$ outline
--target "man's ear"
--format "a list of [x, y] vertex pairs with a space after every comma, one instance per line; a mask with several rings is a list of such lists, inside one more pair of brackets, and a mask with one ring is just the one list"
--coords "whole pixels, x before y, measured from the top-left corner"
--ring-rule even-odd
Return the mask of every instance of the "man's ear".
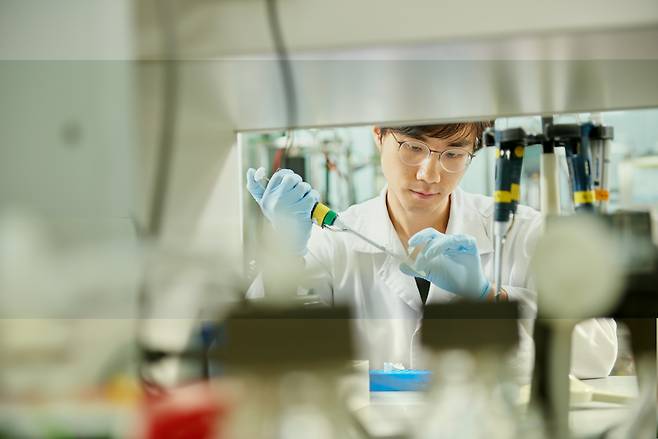
[[383, 141], [383, 137], [381, 128], [378, 126], [373, 126], [372, 131], [373, 137], [376, 145], [380, 153], [381, 153], [382, 145]]

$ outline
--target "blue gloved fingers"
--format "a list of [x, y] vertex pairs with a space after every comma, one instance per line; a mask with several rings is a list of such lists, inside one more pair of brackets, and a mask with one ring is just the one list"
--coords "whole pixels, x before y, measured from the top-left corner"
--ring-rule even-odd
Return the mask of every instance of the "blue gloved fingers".
[[293, 173], [285, 175], [281, 181], [281, 185], [280, 186], [284, 193], [289, 192], [295, 188], [299, 184], [303, 181], [301, 176], [298, 175], [293, 172]]
[[429, 239], [417, 256], [414, 265], [417, 271], [422, 271], [428, 275], [418, 277], [424, 277], [431, 278], [437, 273], [437, 269], [453, 263], [451, 257], [463, 254], [477, 254], [477, 248], [474, 238], [466, 235], [446, 235], [432, 229], [428, 229], [432, 232], [424, 232], [424, 239]]
[[460, 247], [460, 251], [471, 254], [478, 255], [479, 255], [478, 247], [477, 246], [477, 242], [474, 237], [468, 235], [464, 235], [464, 241], [461, 243], [464, 244]]
[[314, 189], [312, 189], [306, 196], [306, 198], [310, 198], [313, 202], [313, 205], [315, 205], [315, 203], [319, 202], [320, 198], [320, 195], [318, 191]]
[[308, 183], [302, 181], [297, 183], [294, 187], [287, 192], [285, 192], [285, 197], [295, 203], [301, 202], [303, 200], [308, 199], [312, 199], [317, 202], [319, 199], [319, 193], [312, 188]]
[[305, 213], [307, 209], [310, 217], [310, 213], [318, 199], [314, 197], [319, 194], [313, 190], [309, 184], [305, 182], [300, 182], [294, 189], [290, 191], [288, 195], [290, 196], [291, 200], [295, 200], [293, 205], [298, 209], [302, 209]]
[[292, 196], [293, 195], [299, 198], [300, 199], [304, 198], [312, 189], [310, 185], [311, 184], [301, 181], [290, 191]]
[[260, 203], [261, 200], [266, 189], [262, 187], [260, 183], [255, 180], [254, 175], [256, 171], [252, 168], [247, 169], [247, 188], [249, 192], [255, 200], [256, 202]]
[[487, 280], [489, 279], [484, 278], [484, 285], [481, 292], [479, 296], [479, 299], [485, 299], [487, 295], [487, 294], [491, 288], [491, 283]]
[[302, 196], [294, 205], [294, 209], [301, 214], [311, 222], [311, 215], [312, 211], [319, 199], [319, 193], [316, 191], [311, 189]]
[[[422, 271], [428, 275], [426, 276], [431, 276], [433, 271], [437, 271], [435, 267], [439, 262], [442, 255], [428, 254], [423, 251], [415, 258], [414, 265], [417, 270]], [[421, 277], [426, 277], [424, 276], [418, 276]]]
[[442, 254], [470, 254], [475, 255], [479, 254], [476, 239], [470, 235], [462, 234], [458, 234], [456, 235], [452, 235], [443, 244], [441, 250]]
[[416, 234], [409, 240], [410, 248], [416, 247], [422, 245], [421, 249], [417, 256], [423, 256], [429, 259], [442, 253], [444, 250], [452, 245], [453, 237], [452, 235], [447, 235], [439, 232], [432, 228], [428, 228], [421, 231]]
[[417, 257], [413, 266], [400, 266], [401, 271], [406, 274], [424, 278], [440, 288], [470, 299], [480, 299], [485, 297], [489, 289], [489, 283], [483, 272], [475, 238], [468, 235], [446, 235], [432, 229], [426, 229], [419, 232], [408, 241], [411, 246], [424, 245]]
[[426, 228], [415, 234], [409, 239], [408, 244], [407, 253], [410, 255], [415, 254], [415, 260], [417, 264], [419, 262], [419, 258], [427, 249], [431, 244], [437, 237], [439, 232], [432, 228]]
[[438, 236], [440, 232], [433, 228], [426, 228], [414, 234], [409, 240], [407, 244], [411, 247], [416, 247], [422, 244], [425, 244], [434, 239]]
[[287, 169], [280, 169], [274, 173], [269, 182], [265, 191], [264, 195], [270, 193], [277, 189], [280, 184], [281, 184], [283, 179], [288, 175], [294, 174], [293, 170]]
[[280, 193], [288, 199], [294, 200], [296, 194], [293, 192], [298, 184], [302, 183], [302, 178], [298, 174], [293, 173], [285, 175], [282, 179], [281, 182], [274, 190], [280, 191]]
[[479, 254], [476, 239], [469, 235], [454, 235], [447, 246], [443, 249], [443, 253], [448, 255], [467, 254], [475, 255]]
[[303, 182], [301, 177], [289, 169], [281, 169], [274, 174], [265, 188], [259, 187], [256, 178], [262, 171], [250, 169], [247, 173], [247, 181], [248, 187], [258, 201], [264, 215], [271, 223], [282, 239], [282, 247], [298, 255], [304, 255], [312, 227], [311, 212], [313, 207], [319, 198], [319, 194], [311, 188], [309, 184]]
[[424, 276], [423, 276], [406, 263], [401, 263], [399, 267], [400, 271], [405, 274], [414, 277], [419, 277], [424, 278]]

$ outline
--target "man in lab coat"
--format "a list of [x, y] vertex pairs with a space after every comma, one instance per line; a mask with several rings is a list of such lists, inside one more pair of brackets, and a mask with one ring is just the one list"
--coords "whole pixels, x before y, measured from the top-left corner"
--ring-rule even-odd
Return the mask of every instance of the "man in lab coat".
[[[374, 126], [373, 135], [380, 154], [382, 170], [388, 184], [378, 197], [350, 207], [340, 215], [343, 222], [397, 254], [404, 254], [409, 246], [419, 248], [414, 266], [410, 267], [350, 234], [330, 232], [311, 226], [310, 211], [319, 197], [300, 177], [288, 170], [277, 171], [265, 189], [255, 181], [253, 168], [247, 175], [248, 189], [276, 230], [284, 235], [291, 251], [303, 257], [313, 290], [327, 303], [349, 303], [356, 312], [357, 332], [373, 368], [381, 368], [384, 362], [396, 363], [408, 368], [418, 366], [418, 330], [422, 317], [424, 303], [445, 302], [462, 298], [477, 300], [492, 300], [494, 295], [493, 274], [493, 248], [490, 230], [493, 198], [464, 192], [458, 186], [472, 159], [481, 146], [477, 142], [488, 123], [456, 123], [450, 124], [388, 128]], [[534, 316], [536, 297], [529, 280], [528, 263], [541, 226], [541, 214], [526, 206], [519, 206], [513, 226], [507, 238], [503, 262], [502, 300], [519, 300], [526, 316]], [[597, 319], [580, 323], [573, 332], [572, 373], [581, 378], [602, 377], [610, 373], [617, 354], [616, 324], [613, 320]], [[528, 375], [532, 359], [531, 322], [527, 320], [521, 326], [521, 347], [517, 363], [519, 374]], [[247, 295], [256, 296], [263, 290], [253, 285]]]

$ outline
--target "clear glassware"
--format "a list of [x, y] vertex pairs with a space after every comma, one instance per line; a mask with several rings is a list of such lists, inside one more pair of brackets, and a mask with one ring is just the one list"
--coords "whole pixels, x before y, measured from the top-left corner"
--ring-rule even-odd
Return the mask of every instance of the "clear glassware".
[[517, 402], [519, 389], [506, 365], [507, 363], [499, 354], [491, 351], [481, 350], [475, 353], [459, 350], [435, 352], [431, 357], [434, 377], [428, 394], [426, 412], [413, 434], [414, 439], [461, 438], [508, 438], [517, 437], [521, 430], [521, 412]]

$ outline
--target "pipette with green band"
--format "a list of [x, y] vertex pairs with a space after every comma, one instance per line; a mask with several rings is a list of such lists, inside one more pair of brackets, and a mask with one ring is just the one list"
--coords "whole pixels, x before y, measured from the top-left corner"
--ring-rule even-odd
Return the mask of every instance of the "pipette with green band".
[[[339, 217], [337, 213], [322, 203], [317, 202], [311, 212], [311, 217], [314, 223], [319, 226], [333, 231], [346, 232], [351, 233], [376, 248], [398, 259], [404, 259], [390, 251], [384, 246], [380, 245], [356, 231], [344, 223]], [[404, 260], [405, 263], [410, 261]]]
[[341, 220], [336, 212], [332, 210], [322, 203], [318, 202], [314, 207], [311, 214], [314, 223], [322, 227], [333, 231], [342, 232], [348, 232], [381, 251], [399, 261], [404, 263], [414, 270], [421, 276], [425, 276], [425, 273], [416, 269], [413, 259], [408, 255], [402, 256], [394, 253], [385, 247], [375, 242], [351, 228]]
[[[311, 218], [314, 223], [322, 228], [337, 232], [348, 232], [388, 255], [406, 264], [410, 267], [414, 268], [414, 262], [409, 255], [402, 256], [394, 253], [385, 247], [377, 243], [354, 230], [342, 221], [336, 212], [321, 202], [317, 202], [314, 206], [311, 212]], [[259, 168], [254, 175], [254, 179], [265, 189], [269, 181], [265, 174], [264, 168]], [[422, 277], [426, 274], [422, 272], [418, 272]]]

